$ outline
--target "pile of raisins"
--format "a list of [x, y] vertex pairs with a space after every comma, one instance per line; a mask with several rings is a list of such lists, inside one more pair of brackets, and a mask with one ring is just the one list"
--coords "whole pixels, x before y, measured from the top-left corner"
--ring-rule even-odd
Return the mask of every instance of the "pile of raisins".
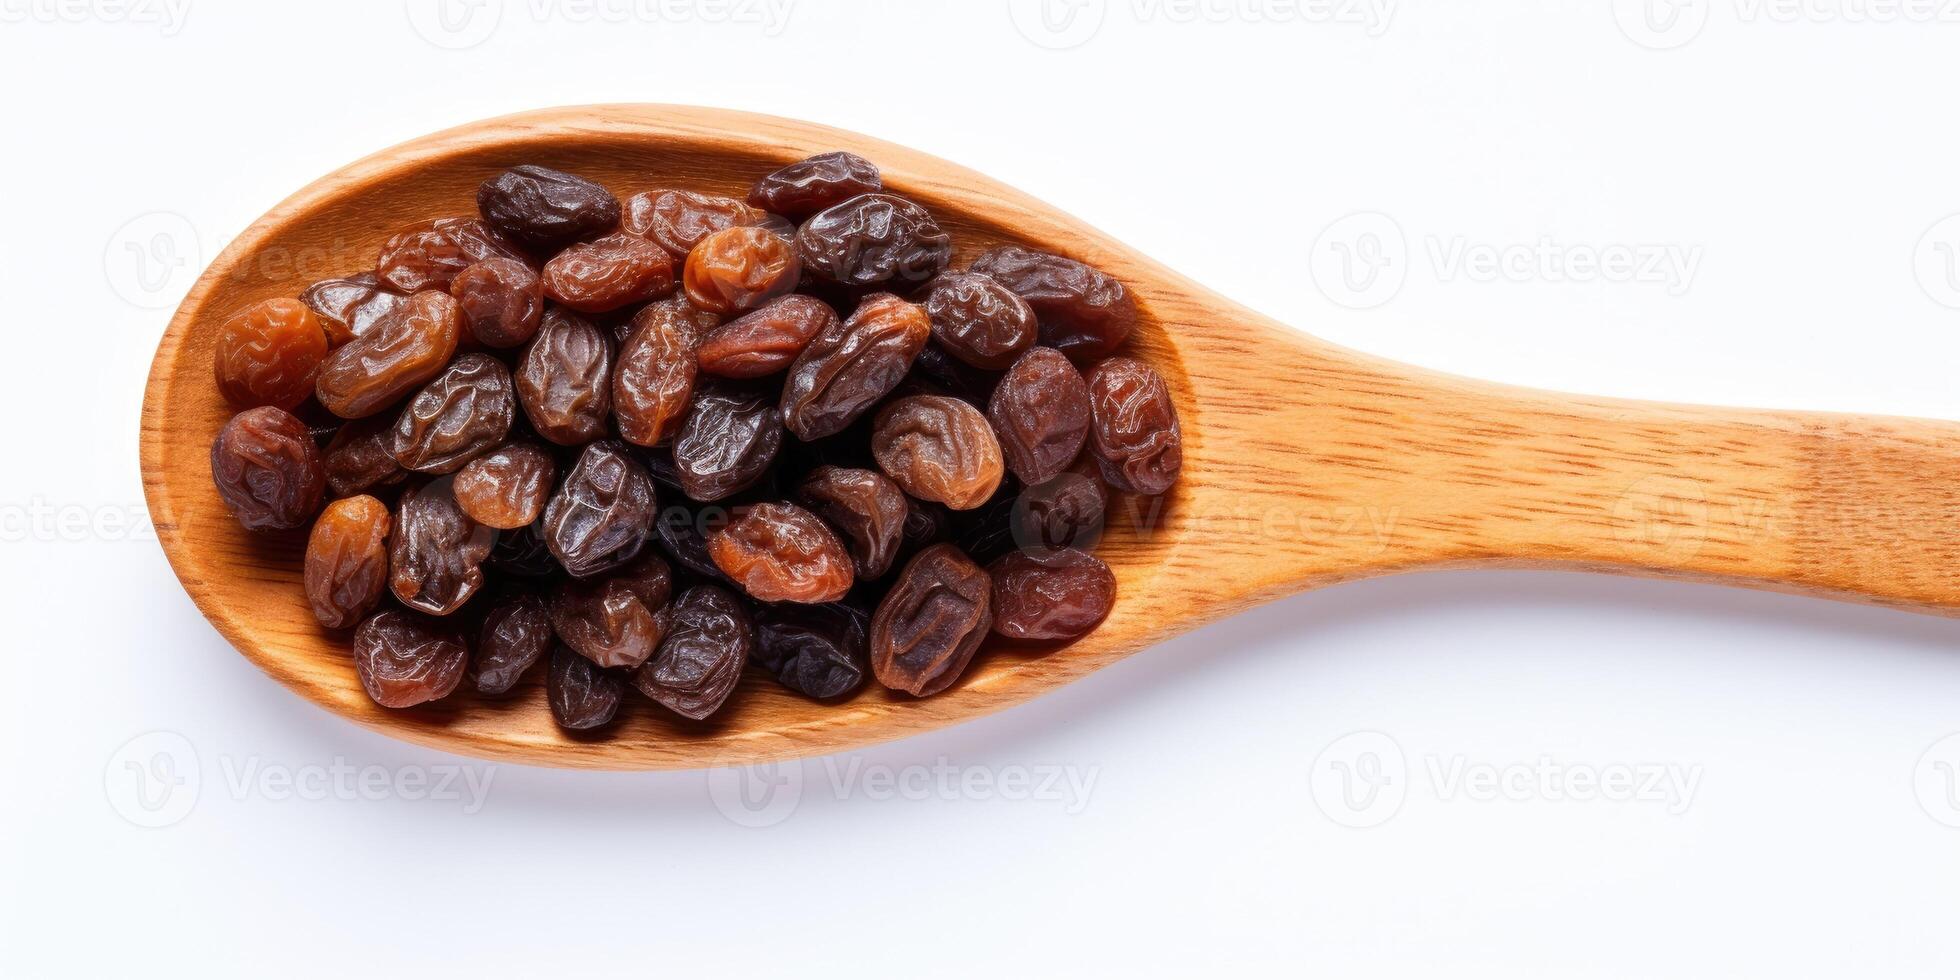
[[304, 592], [322, 627], [352, 631], [353, 668], [375, 703], [397, 709], [444, 698], [461, 687], [502, 695], [542, 661], [550, 710], [564, 728], [589, 730], [612, 722], [629, 687], [686, 719], [706, 719], [722, 708], [749, 664], [800, 694], [825, 701], [851, 695], [870, 675], [886, 687], [923, 697], [953, 686], [990, 633], [1011, 641], [1067, 641], [1093, 630], [1114, 604], [1116, 579], [1093, 549], [1112, 491], [1162, 495], [1179, 476], [1182, 440], [1170, 389], [1150, 365], [1119, 354], [1139, 315], [1124, 284], [1077, 260], [1014, 246], [994, 247], [952, 272], [953, 240], [921, 205], [887, 191], [874, 164], [845, 152], [795, 162], [758, 180], [745, 200], [669, 188], [621, 199], [596, 182], [541, 166], [515, 166], [480, 185], [477, 216], [443, 217], [402, 230], [383, 245], [374, 268], [238, 311], [222, 328], [215, 354], [218, 389], [239, 411], [219, 432], [209, 455], [216, 488], [241, 525], [257, 532], [311, 528], [304, 559]]

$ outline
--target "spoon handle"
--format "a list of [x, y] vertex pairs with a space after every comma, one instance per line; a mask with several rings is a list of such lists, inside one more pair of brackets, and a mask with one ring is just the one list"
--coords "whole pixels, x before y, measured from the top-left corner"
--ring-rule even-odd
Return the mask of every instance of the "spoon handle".
[[[1199, 453], [1226, 477], [1195, 495], [1193, 517], [1219, 546], [1244, 552], [1241, 575], [1215, 575], [1221, 588], [1251, 600], [1361, 575], [1452, 566], [1558, 567], [1708, 581], [1811, 594], [1960, 616], [1960, 423], [1889, 417], [1696, 407], [1574, 396], [1507, 387], [1425, 372], [1291, 336], [1274, 343], [1217, 349], [1187, 359], [1206, 424]], [[1204, 522], [1236, 510], [1254, 521], [1221, 534]], [[1206, 391], [1235, 391], [1236, 397], [1202, 397]]]

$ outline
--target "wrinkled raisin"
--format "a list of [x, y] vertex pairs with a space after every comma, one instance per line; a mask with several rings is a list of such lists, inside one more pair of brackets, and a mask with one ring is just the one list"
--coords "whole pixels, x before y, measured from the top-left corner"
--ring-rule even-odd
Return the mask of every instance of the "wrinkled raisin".
[[605, 334], [588, 321], [572, 313], [555, 309], [547, 310], [539, 331], [522, 356], [515, 377], [518, 398], [533, 428], [544, 438], [560, 445], [579, 445], [603, 435], [610, 410], [612, 359], [612, 344]]
[[275, 298], [262, 301], [231, 316], [222, 326], [215, 346], [215, 373], [220, 394], [237, 407], [248, 408], [267, 404], [291, 411], [312, 393], [317, 373], [328, 352], [328, 339], [320, 320], [308, 307], [293, 299]]
[[450, 626], [398, 610], [383, 610], [363, 621], [354, 633], [353, 649], [356, 672], [366, 692], [379, 705], [390, 708], [405, 708], [446, 697], [459, 685], [467, 669], [469, 654], [464, 640]]
[[1029, 485], [1045, 482], [1065, 470], [1079, 455], [1087, 439], [1091, 420], [1088, 385], [1073, 364], [1061, 352], [1040, 346], [1026, 353], [1004, 376], [991, 397], [986, 414], [998, 436], [1007, 465], [1020, 480]]
[[987, 276], [969, 272], [943, 274], [930, 283], [922, 301], [931, 321], [933, 339], [943, 348], [967, 364], [981, 369], [998, 371], [1010, 367], [1020, 353], [1036, 342], [1037, 320], [1032, 308], [1021, 297]]
[[987, 568], [992, 581], [993, 631], [1014, 640], [1069, 640], [1085, 635], [1106, 617], [1115, 602], [1116, 579], [1106, 564], [1086, 552], [1066, 548], [1038, 558], [1022, 551], [1003, 556]]
[[663, 611], [671, 594], [672, 578], [667, 564], [656, 555], [646, 555], [603, 579], [567, 580], [554, 589], [547, 608], [554, 631], [568, 646], [603, 668], [635, 668], [647, 660], [656, 649], [666, 629]]
[[824, 700], [842, 697], [859, 688], [867, 672], [867, 620], [863, 613], [843, 603], [812, 606], [787, 605], [764, 607], [755, 615], [755, 647], [751, 660], [788, 688], [809, 697]]
[[515, 248], [483, 221], [471, 218], [444, 218], [412, 227], [393, 236], [385, 243], [377, 260], [377, 273], [380, 279], [396, 289], [409, 293], [430, 289], [448, 291], [455, 278], [469, 266], [490, 258], [521, 258]]
[[886, 293], [868, 296], [849, 318], [826, 329], [805, 348], [790, 368], [782, 396], [782, 412], [785, 425], [802, 440], [812, 441], [840, 433], [897, 386], [925, 345], [931, 326], [923, 308]]
[[625, 202], [622, 226], [625, 231], [654, 241], [678, 260], [685, 257], [701, 240], [716, 232], [739, 226], [773, 227], [782, 219], [734, 198], [677, 190], [661, 190], [634, 194]]
[[392, 291], [371, 271], [351, 276], [322, 280], [311, 285], [300, 295], [300, 300], [320, 317], [330, 345], [335, 347], [372, 331], [375, 326], [405, 304], [408, 295]]
[[766, 394], [719, 383], [700, 387], [673, 443], [673, 456], [681, 486], [688, 497], [701, 502], [717, 501], [756, 484], [769, 469], [782, 446], [783, 428], [777, 408]]
[[1177, 409], [1163, 377], [1145, 363], [1129, 357], [1115, 357], [1096, 365], [1087, 376], [1093, 420], [1091, 441], [1104, 478], [1118, 489], [1153, 495], [1163, 493], [1175, 483], [1182, 465], [1182, 440]]
[[633, 683], [646, 696], [683, 717], [695, 720], [705, 719], [720, 709], [736, 686], [754, 645], [752, 622], [742, 600], [725, 589], [701, 584], [687, 590], [673, 603], [668, 630], [655, 655], [632, 674]]
[[927, 211], [914, 202], [888, 194], [869, 193], [845, 201], [811, 216], [799, 229], [795, 238], [796, 254], [805, 269], [818, 278], [846, 286], [863, 288], [902, 287], [924, 283], [943, 271], [951, 256], [951, 241]]
[[671, 304], [651, 304], [634, 316], [632, 328], [621, 347], [613, 380], [612, 407], [621, 437], [637, 445], [653, 446], [671, 439], [684, 418], [693, 392], [697, 373], [696, 348], [699, 332], [683, 307]]
[[803, 504], [848, 539], [855, 575], [866, 580], [879, 578], [889, 570], [901, 547], [910, 509], [904, 493], [888, 478], [871, 470], [822, 465], [810, 471], [796, 492]]
[[391, 587], [397, 599], [412, 609], [442, 617], [458, 610], [484, 583], [482, 564], [493, 548], [496, 532], [473, 521], [457, 505], [448, 480], [441, 480], [406, 491], [399, 502], [389, 550]]
[[373, 496], [362, 495], [340, 499], [329, 504], [312, 526], [306, 549], [303, 572], [304, 589], [316, 619], [328, 629], [342, 629], [356, 625], [378, 602], [388, 587], [389, 564], [387, 543], [393, 521], [385, 505]]
[[932, 545], [911, 560], [880, 604], [872, 621], [869, 657], [876, 678], [887, 687], [921, 697], [940, 692], [953, 684], [964, 671], [991, 627], [991, 581], [987, 573], [950, 544]]
[[1108, 493], [1093, 463], [1085, 461], [1051, 479], [1024, 489], [1016, 498], [1011, 516], [1013, 540], [1021, 550], [1040, 556], [1059, 548], [1091, 549], [1099, 541], [1104, 528]]
[[1001, 447], [986, 417], [965, 401], [945, 396], [922, 395], [898, 399], [879, 411], [871, 445], [880, 468], [911, 497], [942, 503], [955, 510], [969, 510], [984, 504], [1000, 486], [1004, 469]]
[[687, 297], [699, 308], [720, 314], [744, 313], [796, 288], [802, 269], [796, 253], [787, 240], [761, 227], [732, 227], [707, 235], [687, 255], [682, 279]]
[[748, 193], [748, 204], [800, 221], [818, 212], [857, 196], [883, 190], [878, 167], [862, 157], [842, 151], [815, 155], [785, 166], [759, 179]]
[[246, 530], [289, 530], [304, 527], [319, 509], [325, 484], [325, 473], [316, 442], [307, 427], [288, 411], [265, 405], [233, 415], [214, 440], [210, 453], [210, 466], [216, 488], [230, 512]]
[[566, 248], [545, 264], [542, 278], [544, 292], [549, 298], [577, 311], [593, 313], [605, 312], [631, 304], [648, 301], [672, 291], [675, 285], [674, 261], [660, 246], [632, 234], [616, 233]]
[[452, 473], [469, 461], [504, 443], [515, 418], [516, 403], [510, 374], [501, 362], [485, 354], [475, 353], [460, 356], [412, 398], [390, 433], [387, 451], [405, 469], [434, 474]]
[[387, 450], [395, 420], [384, 415], [349, 421], [337, 430], [323, 451], [322, 458], [328, 488], [335, 497], [351, 496], [400, 482], [407, 475]]
[[500, 695], [508, 692], [526, 672], [550, 651], [554, 637], [543, 600], [531, 593], [516, 593], [502, 599], [487, 612], [480, 627], [468, 672], [477, 693], [488, 695]]
[[538, 273], [527, 262], [507, 257], [493, 257], [476, 263], [462, 270], [451, 283], [450, 292], [457, 300], [471, 334], [484, 345], [495, 348], [514, 348], [526, 343], [537, 333], [544, 307], [544, 287]]
[[479, 185], [477, 204], [485, 221], [524, 247], [543, 252], [556, 251], [579, 240], [608, 232], [620, 222], [620, 203], [609, 190], [591, 180], [542, 166], [524, 164], [505, 171]]
[[749, 595], [763, 602], [828, 603], [843, 598], [854, 582], [852, 559], [843, 543], [829, 527], [808, 511], [788, 503], [763, 503], [744, 509], [734, 521], [708, 538], [709, 553], [719, 568]]
[[825, 330], [835, 328], [838, 321], [836, 314], [827, 304], [810, 296], [793, 294], [775, 299], [740, 317], [716, 328], [705, 336], [696, 351], [700, 370], [723, 377], [745, 379], [764, 377], [787, 369], [810, 343]]
[[360, 418], [381, 412], [439, 374], [455, 353], [463, 327], [460, 307], [448, 293], [432, 290], [415, 293], [400, 309], [369, 332], [333, 350], [319, 369], [314, 394], [325, 408], [342, 418]]
[[621, 675], [605, 670], [562, 644], [552, 651], [547, 670], [547, 699], [556, 724], [571, 730], [587, 730], [604, 726], [613, 721], [624, 695], [625, 682]]
[[533, 442], [511, 442], [474, 459], [457, 472], [453, 485], [453, 491], [459, 505], [473, 520], [488, 527], [505, 530], [528, 526], [538, 519], [549, 497], [556, 472], [556, 462], [549, 452]]
[[1135, 302], [1122, 282], [1086, 264], [1065, 257], [1015, 246], [998, 246], [977, 257], [968, 271], [987, 275], [1025, 300], [1039, 319], [1039, 344], [1058, 349], [1079, 363], [1087, 363], [1112, 353], [1129, 337], [1138, 318]]
[[651, 532], [657, 510], [653, 481], [643, 466], [632, 458], [622, 443], [601, 440], [587, 446], [546, 507], [544, 515], [545, 540], [562, 566], [574, 576], [593, 576], [624, 564], [639, 554]]

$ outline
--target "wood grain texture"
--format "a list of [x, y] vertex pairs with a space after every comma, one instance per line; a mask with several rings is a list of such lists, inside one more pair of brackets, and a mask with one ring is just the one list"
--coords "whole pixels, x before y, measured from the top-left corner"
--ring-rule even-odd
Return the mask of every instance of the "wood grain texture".
[[[1949, 533], [1960, 513], [1960, 425], [1939, 421], [1699, 408], [1555, 395], [1429, 373], [1321, 343], [1229, 302], [1054, 209], [960, 166], [874, 139], [796, 121], [687, 106], [619, 105], [545, 110], [465, 125], [369, 156], [297, 192], [240, 235], [194, 286], [159, 344], [142, 413], [142, 466], [151, 513], [170, 562], [197, 605], [244, 655], [301, 695], [367, 727], [457, 753], [550, 765], [623, 769], [704, 767], [827, 753], [953, 724], [1040, 695], [1176, 633], [1291, 592], [1353, 578], [1427, 568], [1497, 565], [1568, 568], [1703, 580], [1807, 593], [1950, 615], [1960, 608], [1960, 548]], [[1012, 242], [1072, 255], [1129, 283], [1146, 321], [1132, 349], [1164, 372], [1180, 405], [1186, 439], [1185, 479], [1165, 500], [1119, 500], [1101, 553], [1120, 580], [1117, 610], [1091, 637], [1057, 648], [988, 650], [951, 692], [920, 701], [873, 686], [843, 705], [813, 705], [752, 672], [718, 719], [689, 724], [636, 697], [609, 736], [569, 736], [552, 724], [535, 676], [510, 699], [457, 698], [436, 708], [389, 712], [364, 696], [346, 655], [346, 638], [315, 625], [298, 586], [303, 535], [251, 536], [232, 522], [209, 483], [208, 445], [228, 414], [211, 381], [212, 343], [227, 313], [268, 296], [293, 296], [314, 279], [366, 269], [389, 233], [422, 217], [473, 213], [476, 184], [512, 163], [542, 163], [594, 177], [621, 194], [668, 185], [740, 194], [755, 175], [815, 151], [856, 151], [881, 165], [888, 186], [927, 205], [953, 233], [964, 258], [993, 243]]]

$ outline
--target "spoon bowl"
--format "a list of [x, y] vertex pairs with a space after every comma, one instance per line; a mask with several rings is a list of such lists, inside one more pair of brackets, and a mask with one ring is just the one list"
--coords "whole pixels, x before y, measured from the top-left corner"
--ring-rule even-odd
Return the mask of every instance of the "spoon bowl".
[[[617, 769], [702, 768], [825, 754], [946, 726], [1035, 697], [1189, 628], [1294, 591], [1380, 573], [1462, 566], [1559, 567], [1694, 579], [1817, 594], [1950, 615], [1960, 607], [1960, 432], [1952, 422], [1698, 408], [1548, 394], [1435, 374], [1324, 344], [1228, 301], [1049, 206], [972, 171], [891, 143], [808, 123], [717, 109], [648, 104], [549, 109], [469, 124], [394, 147], [344, 167], [292, 195], [244, 231], [205, 271], [171, 321], [153, 363], [143, 408], [141, 448], [146, 497], [162, 546], [186, 590], [223, 635], [262, 669], [309, 700], [380, 732], [462, 754], [544, 765]], [[305, 534], [253, 535], [235, 524], [211, 486], [208, 445], [231, 412], [211, 382], [212, 345], [227, 314], [266, 297], [291, 297], [319, 279], [368, 269], [385, 238], [418, 218], [474, 213], [477, 184], [510, 165], [534, 162], [591, 177], [622, 195], [667, 185], [742, 197], [753, 178], [801, 157], [845, 149], [878, 163], [888, 189], [924, 204], [954, 237], [956, 269], [984, 248], [1008, 242], [1079, 258], [1128, 284], [1142, 317], [1128, 350], [1162, 372], [1179, 406], [1185, 442], [1183, 480], [1162, 499], [1115, 496], [1099, 554], [1117, 574], [1118, 604], [1101, 627], [1077, 642], [1032, 648], [992, 642], [950, 691], [920, 700], [869, 684], [842, 703], [815, 704], [750, 669], [725, 709], [708, 723], [687, 722], [630, 693], [618, 723], [595, 737], [566, 733], [551, 721], [538, 669], [503, 699], [460, 692], [438, 704], [399, 712], [374, 705], [355, 677], [344, 636], [316, 625], [299, 586]]]

